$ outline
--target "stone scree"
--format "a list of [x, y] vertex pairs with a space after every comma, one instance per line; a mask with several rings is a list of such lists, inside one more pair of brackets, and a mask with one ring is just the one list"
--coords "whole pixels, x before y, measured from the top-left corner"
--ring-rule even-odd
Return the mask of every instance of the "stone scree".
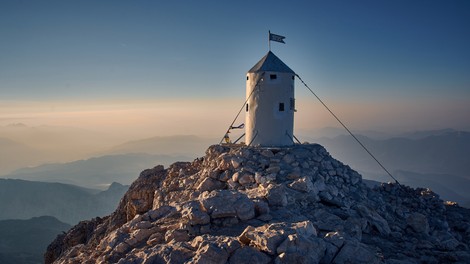
[[371, 189], [362, 182], [362, 177], [348, 166], [332, 158], [324, 148], [317, 144], [303, 144], [285, 148], [266, 148], [214, 145], [208, 148], [205, 157], [189, 162], [176, 162], [166, 169], [160, 166], [143, 171], [122, 199], [116, 211], [109, 216], [81, 222], [65, 234], [60, 235], [49, 246], [45, 255], [45, 263], [247, 263], [394, 263], [468, 263], [470, 259], [470, 211], [451, 202], [444, 202], [429, 189], [417, 189], [390, 183]]

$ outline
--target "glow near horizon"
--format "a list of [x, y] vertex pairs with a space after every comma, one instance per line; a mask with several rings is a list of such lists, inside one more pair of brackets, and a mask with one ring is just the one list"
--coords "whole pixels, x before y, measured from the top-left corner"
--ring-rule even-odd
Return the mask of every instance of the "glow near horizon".
[[[4, 126], [13, 123], [24, 123], [30, 126], [38, 126], [45, 125], [74, 127], [112, 135], [121, 140], [125, 140], [157, 136], [186, 135], [194, 135], [210, 137], [220, 137], [233, 119], [244, 100], [227, 98], [218, 100], [208, 99], [137, 100], [119, 101], [77, 101], [33, 102], [21, 103], [15, 102], [1, 103], [0, 124]], [[467, 119], [470, 107], [465, 101], [446, 102], [439, 100], [431, 100], [416, 102], [412, 100], [398, 102], [394, 101], [330, 102], [330, 106], [343, 121], [353, 130], [376, 130], [384, 132], [396, 133], [418, 129], [430, 129], [453, 128], [463, 130], [469, 130]], [[314, 98], [303, 98], [297, 100], [297, 107], [298, 111], [295, 116], [295, 128], [296, 134], [308, 135], [308, 133], [328, 126], [339, 127], [339, 125]], [[244, 123], [244, 113], [237, 119], [237, 123]]]

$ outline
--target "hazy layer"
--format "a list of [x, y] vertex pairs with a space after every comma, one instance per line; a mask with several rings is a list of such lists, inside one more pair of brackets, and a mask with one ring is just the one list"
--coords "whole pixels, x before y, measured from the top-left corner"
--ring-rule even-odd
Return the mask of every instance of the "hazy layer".
[[[6, 101], [0, 102], [0, 127], [20, 123], [31, 127], [44, 126], [56, 126], [77, 128], [75, 132], [83, 134], [93, 134], [100, 140], [92, 143], [98, 147], [120, 143], [125, 141], [156, 136], [187, 135], [196, 135], [208, 137], [221, 137], [243, 104], [243, 99], [222, 98], [216, 99], [171, 99], [157, 100], [69, 101]], [[416, 101], [412, 98], [407, 100], [355, 101], [337, 101], [323, 98], [329, 106], [352, 130], [375, 130], [392, 133], [419, 130], [449, 128], [470, 130], [470, 122], [467, 117], [470, 112], [470, 104], [464, 100], [423, 99]], [[336, 121], [316, 99], [303, 95], [303, 98], [297, 99], [297, 112], [295, 118], [295, 128], [298, 134], [330, 126], [340, 126]], [[14, 130], [1, 129], [0, 137], [6, 137], [33, 146], [40, 146], [49, 140], [39, 137], [23, 137]], [[244, 123], [244, 111], [237, 120], [236, 124]]]
[[[82, 187], [115, 181], [129, 183], [140, 170], [159, 164], [168, 164], [177, 160], [191, 160], [202, 155], [208, 145], [218, 143], [242, 105], [244, 99], [217, 99], [116, 100], [102, 101], [70, 101], [0, 102], [0, 176], [37, 180], [78, 182]], [[360, 100], [353, 98], [348, 102], [323, 98], [332, 110], [357, 134], [386, 139], [396, 135], [403, 136], [403, 132], [449, 128], [470, 131], [468, 116], [470, 105], [465, 103], [465, 99], [449, 101], [428, 98], [400, 100]], [[451, 163], [466, 164], [467, 151], [465, 138], [451, 133], [448, 138], [436, 138], [423, 145], [414, 146], [410, 143], [398, 145], [392, 140], [392, 145], [363, 139], [386, 164], [391, 171], [408, 170], [405, 176], [403, 182], [410, 181], [409, 177], [418, 179], [416, 186], [427, 186], [432, 183], [424, 180], [424, 173], [430, 173], [439, 179], [445, 176], [448, 181], [436, 183], [437, 189], [444, 187], [452, 190], [461, 185], [457, 180], [462, 171], [469, 171]], [[339, 127], [336, 121], [313, 96], [299, 92], [296, 106], [295, 133], [300, 140], [324, 144], [331, 153], [364, 173], [374, 171], [373, 178], [382, 175], [377, 166], [350, 137], [343, 138], [335, 136], [346, 133], [343, 129], [322, 129], [328, 127]], [[70, 162], [91, 157], [100, 158], [63, 164], [52, 164], [30, 169], [23, 169], [7, 175], [14, 170], [29, 166], [37, 166], [45, 163]], [[233, 130], [230, 134], [232, 141], [242, 134], [244, 130]], [[234, 124], [238, 125], [244, 122], [243, 111]], [[147, 153], [146, 156], [136, 156], [129, 153]], [[127, 182], [118, 177], [121, 173]], [[441, 192], [453, 198], [449, 192]], [[457, 179], [449, 182], [451, 177]], [[325, 136], [331, 139], [320, 138]]]

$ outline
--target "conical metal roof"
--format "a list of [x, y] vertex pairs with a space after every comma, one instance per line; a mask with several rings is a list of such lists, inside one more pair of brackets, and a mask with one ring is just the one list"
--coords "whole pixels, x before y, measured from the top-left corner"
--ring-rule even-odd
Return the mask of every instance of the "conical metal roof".
[[291, 73], [295, 74], [295, 72], [291, 69], [275, 55], [270, 50], [262, 59], [251, 68], [248, 72], [252, 73], [268, 71], [275, 72], [282, 72]]

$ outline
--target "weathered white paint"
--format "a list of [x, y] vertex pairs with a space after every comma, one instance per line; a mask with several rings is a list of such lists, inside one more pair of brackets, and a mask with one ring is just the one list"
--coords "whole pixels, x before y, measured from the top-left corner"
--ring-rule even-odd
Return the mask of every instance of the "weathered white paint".
[[[246, 91], [247, 105], [247, 109], [245, 117], [245, 134], [246, 144], [264, 146], [286, 146], [293, 145], [293, 135], [295, 105], [291, 105], [294, 101], [294, 72], [270, 51], [247, 74]], [[280, 111], [280, 104], [284, 104], [284, 111]], [[270, 76], [276, 75], [275, 80]]]

